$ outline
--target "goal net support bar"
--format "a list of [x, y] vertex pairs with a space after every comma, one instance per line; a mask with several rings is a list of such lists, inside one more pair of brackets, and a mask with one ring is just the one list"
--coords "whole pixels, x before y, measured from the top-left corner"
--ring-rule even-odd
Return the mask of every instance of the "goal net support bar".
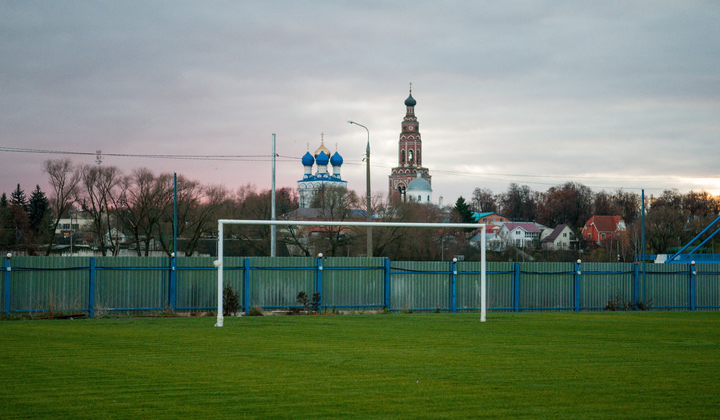
[[481, 229], [481, 292], [480, 301], [481, 322], [486, 322], [487, 302], [486, 259], [486, 225], [473, 223], [425, 223], [403, 222], [331, 221], [272, 220], [250, 220], [228, 219], [218, 219], [218, 258], [214, 263], [217, 268], [218, 282], [217, 297], [218, 303], [216, 327], [222, 327], [224, 322], [223, 311], [223, 288], [224, 234], [224, 225], [230, 225], [307, 226], [327, 227], [331, 226], [344, 227], [386, 227], [419, 228]]

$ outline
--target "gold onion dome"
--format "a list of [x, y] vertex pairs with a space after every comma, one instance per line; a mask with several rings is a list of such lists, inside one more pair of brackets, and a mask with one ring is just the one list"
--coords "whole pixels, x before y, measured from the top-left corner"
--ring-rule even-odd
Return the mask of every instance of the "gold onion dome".
[[314, 155], [317, 159], [317, 156], [322, 152], [324, 152], [329, 158], [331, 155], [331, 154], [330, 150], [325, 147], [323, 138], [322, 140], [321, 138], [321, 145], [315, 150]]

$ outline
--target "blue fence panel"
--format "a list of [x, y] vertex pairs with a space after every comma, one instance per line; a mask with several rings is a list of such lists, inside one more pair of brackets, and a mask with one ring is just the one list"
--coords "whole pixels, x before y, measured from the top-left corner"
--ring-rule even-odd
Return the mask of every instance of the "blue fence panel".
[[85, 257], [66, 258], [62, 257], [33, 257], [23, 256], [11, 258], [12, 268], [9, 285], [9, 297], [8, 304], [10, 312], [20, 313], [51, 312], [59, 311], [66, 312], [87, 311], [88, 303], [88, 284], [89, 258]]
[[678, 309], [683, 310], [690, 309], [690, 264], [647, 264], [646, 267], [645, 301], [650, 303], [653, 309], [676, 310]]
[[535, 310], [570, 310], [574, 308], [574, 282], [575, 268], [573, 263], [526, 263], [520, 263], [521, 276], [520, 287], [520, 309]]
[[428, 311], [449, 310], [449, 281], [451, 272], [449, 262], [391, 262], [391, 300], [392, 304], [390, 309], [404, 311]]
[[102, 313], [149, 311], [167, 310], [171, 309], [168, 299], [169, 285], [170, 260], [166, 257], [148, 257], [144, 258], [130, 257], [98, 257], [96, 261], [95, 306], [96, 310]]
[[315, 291], [317, 258], [311, 257], [257, 257], [250, 259], [249, 307], [261, 307], [267, 309], [276, 309], [297, 306], [297, 296], [299, 292], [304, 291], [310, 299]]
[[610, 304], [616, 304], [621, 302], [627, 305], [633, 305], [633, 296], [634, 264], [630, 263], [582, 263], [580, 267], [581, 271], [581, 309], [600, 310], [604, 309]]
[[720, 309], [720, 264], [696, 264], [697, 270], [695, 293], [696, 291], [696, 305], [697, 309]]
[[367, 309], [381, 309], [384, 305], [384, 277], [385, 271], [384, 258], [336, 257], [324, 259], [322, 278], [322, 288], [321, 299], [324, 308]]

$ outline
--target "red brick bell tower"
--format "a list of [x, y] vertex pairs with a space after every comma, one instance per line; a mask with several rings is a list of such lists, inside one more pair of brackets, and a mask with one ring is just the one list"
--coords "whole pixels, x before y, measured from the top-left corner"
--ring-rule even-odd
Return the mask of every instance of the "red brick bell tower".
[[414, 108], [416, 104], [416, 100], [412, 97], [412, 84], [410, 84], [410, 94], [404, 103], [406, 107], [406, 114], [401, 124], [401, 133], [399, 138], [398, 151], [398, 165], [392, 169], [389, 178], [389, 194], [390, 202], [406, 201], [406, 190], [410, 182], [418, 178], [418, 172], [421, 178], [431, 184], [431, 176], [428, 169], [422, 167], [422, 144], [418, 121], [415, 115]]

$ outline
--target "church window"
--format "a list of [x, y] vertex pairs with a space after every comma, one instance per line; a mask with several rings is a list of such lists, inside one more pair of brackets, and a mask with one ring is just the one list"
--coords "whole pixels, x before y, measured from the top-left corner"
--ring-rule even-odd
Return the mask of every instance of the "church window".
[[413, 151], [411, 148], [408, 152], [408, 162], [412, 162], [413, 160]]
[[401, 163], [405, 163], [405, 152], [403, 149], [401, 152]]
[[418, 202], [421, 202], [421, 195], [418, 195]]
[[420, 158], [420, 150], [418, 149], [416, 153], [416, 161], [417, 161], [419, 165], [421, 161]]

